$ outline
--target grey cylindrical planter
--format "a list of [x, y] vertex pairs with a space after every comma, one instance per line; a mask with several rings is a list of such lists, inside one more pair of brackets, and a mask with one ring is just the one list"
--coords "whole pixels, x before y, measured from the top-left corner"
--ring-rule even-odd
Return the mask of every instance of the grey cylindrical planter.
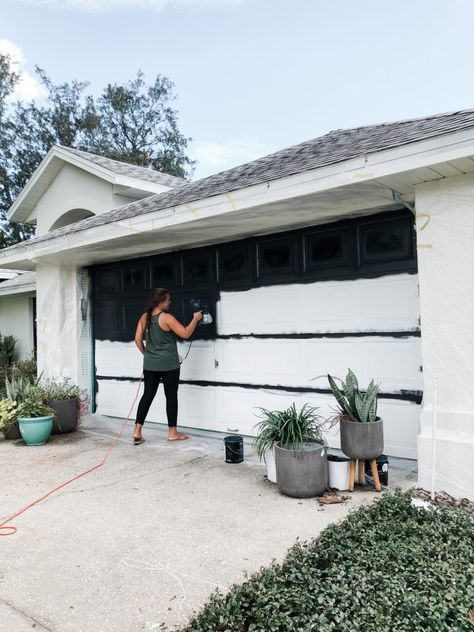
[[303, 442], [298, 450], [287, 450], [276, 443], [275, 450], [275, 455], [277, 482], [280, 492], [291, 497], [304, 498], [316, 496], [324, 492], [327, 486], [328, 479], [327, 448], [321, 442]]
[[374, 459], [384, 452], [383, 424], [383, 420], [377, 417], [377, 421], [366, 423], [344, 420], [340, 421], [341, 444], [341, 448], [344, 454], [352, 459], [366, 460], [370, 460]]
[[52, 434], [68, 433], [76, 430], [78, 423], [78, 402], [77, 398], [70, 398], [72, 399], [60, 400], [46, 400], [47, 405], [51, 407], [54, 411], [54, 416]]

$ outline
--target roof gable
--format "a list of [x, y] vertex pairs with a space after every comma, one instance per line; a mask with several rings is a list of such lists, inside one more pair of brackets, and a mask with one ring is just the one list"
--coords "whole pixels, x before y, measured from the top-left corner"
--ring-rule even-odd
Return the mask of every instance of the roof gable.
[[112, 184], [117, 185], [132, 193], [131, 197], [140, 198], [164, 192], [187, 183], [186, 180], [141, 167], [95, 155], [79, 150], [56, 145], [49, 151], [9, 210], [8, 219], [15, 222], [25, 222], [34, 210], [38, 202], [64, 165], [70, 164]]

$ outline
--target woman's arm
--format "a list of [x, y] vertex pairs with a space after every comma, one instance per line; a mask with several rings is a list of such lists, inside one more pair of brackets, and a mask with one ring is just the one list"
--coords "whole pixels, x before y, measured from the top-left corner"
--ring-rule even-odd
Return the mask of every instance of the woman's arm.
[[145, 350], [144, 344], [143, 342], [146, 324], [147, 313], [144, 313], [138, 322], [135, 335], [135, 343], [138, 348], [141, 352], [143, 354]]
[[198, 322], [202, 319], [202, 312], [194, 312], [191, 322], [185, 327], [173, 316], [171, 314], [167, 313], [161, 318], [161, 322], [167, 325], [171, 331], [172, 331], [181, 338], [185, 339], [189, 339], [194, 331], [196, 327]]

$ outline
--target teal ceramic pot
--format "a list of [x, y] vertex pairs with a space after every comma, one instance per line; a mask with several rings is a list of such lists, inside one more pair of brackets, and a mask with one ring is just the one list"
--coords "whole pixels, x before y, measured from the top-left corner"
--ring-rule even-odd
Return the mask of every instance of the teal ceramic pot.
[[21, 435], [27, 445], [42, 445], [46, 443], [51, 433], [53, 421], [53, 415], [49, 416], [32, 418], [25, 418], [19, 417], [18, 421]]

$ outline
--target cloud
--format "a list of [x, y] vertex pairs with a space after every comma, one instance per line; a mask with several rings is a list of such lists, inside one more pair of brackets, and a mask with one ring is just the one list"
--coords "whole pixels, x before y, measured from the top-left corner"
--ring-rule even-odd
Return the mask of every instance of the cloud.
[[25, 0], [30, 4], [42, 7], [48, 7], [64, 9], [76, 9], [88, 12], [113, 11], [124, 9], [140, 9], [158, 12], [167, 8], [176, 7], [180, 8], [193, 7], [222, 7], [228, 5], [237, 5], [241, 4], [246, 0]]
[[0, 52], [10, 56], [13, 68], [17, 72], [21, 74], [20, 80], [11, 96], [12, 100], [19, 100], [26, 101], [43, 97], [46, 93], [45, 90], [38, 80], [24, 68], [26, 61], [23, 51], [15, 44], [9, 40], [5, 39], [0, 39]]
[[256, 159], [272, 152], [274, 148], [269, 148], [258, 142], [255, 138], [247, 137], [243, 137], [239, 139], [231, 139], [225, 142], [201, 141], [196, 141], [192, 143], [189, 149], [189, 154], [192, 159], [197, 161], [194, 179], [199, 179]]

